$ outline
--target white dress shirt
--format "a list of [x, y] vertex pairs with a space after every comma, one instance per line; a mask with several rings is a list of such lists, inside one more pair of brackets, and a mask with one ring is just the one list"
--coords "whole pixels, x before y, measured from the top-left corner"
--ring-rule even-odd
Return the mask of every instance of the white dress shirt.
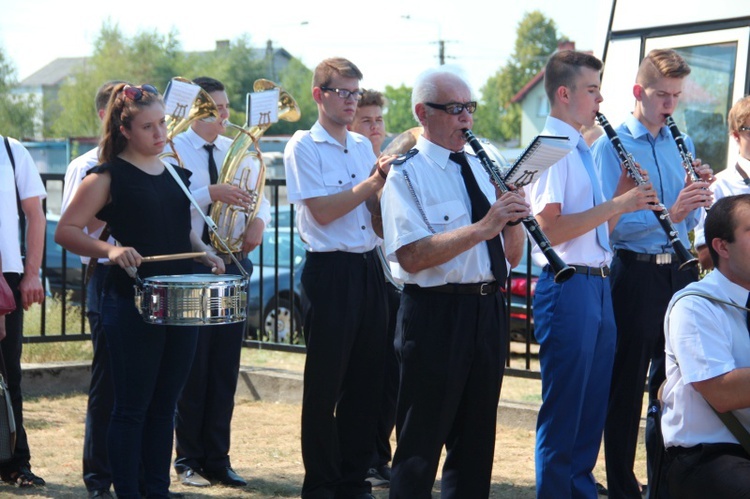
[[[715, 175], [716, 180], [708, 187], [714, 192], [714, 202], [724, 197], [735, 195], [750, 193], [750, 186], [746, 185], [742, 177], [734, 165], [722, 171]], [[705, 244], [705, 224], [706, 212], [703, 208], [700, 220], [694, 231], [694, 245], [696, 248]], [[736, 161], [749, 177], [750, 175], [750, 160], [740, 157]]]
[[[400, 248], [432, 234], [427, 222], [436, 233], [448, 232], [471, 224], [471, 204], [458, 164], [448, 159], [451, 151], [435, 144], [420, 136], [415, 147], [420, 152], [402, 163], [391, 168], [381, 199], [386, 257], [396, 265], [391, 265], [393, 276], [399, 281], [424, 287], [431, 287], [451, 283], [465, 283], [488, 282], [496, 280], [491, 270], [489, 254], [485, 243], [478, 244], [443, 264], [413, 273], [406, 272], [397, 262], [396, 251]], [[467, 154], [467, 159], [478, 184], [491, 204], [495, 201], [495, 190], [479, 160], [471, 154]], [[506, 259], [506, 269], [511, 268]], [[407, 184], [406, 175], [411, 185]]]
[[357, 253], [363, 253], [374, 249], [381, 241], [372, 229], [371, 216], [363, 202], [341, 217], [325, 225], [321, 225], [316, 221], [305, 202], [309, 198], [328, 196], [349, 190], [369, 177], [371, 170], [377, 159], [367, 138], [354, 132], [348, 132], [345, 146], [336, 141], [317, 121], [310, 130], [297, 131], [286, 145], [284, 159], [289, 201], [298, 205], [296, 216], [297, 228], [309, 251], [320, 252], [342, 251]]
[[[732, 306], [720, 304], [699, 296], [687, 296], [680, 298], [686, 292], [697, 291], [744, 307], [748, 297], [748, 290], [730, 281], [719, 270], [714, 270], [700, 281], [692, 283], [676, 294], [671, 300], [665, 319], [666, 382], [663, 393], [664, 408], [661, 420], [665, 445], [689, 447], [704, 443], [737, 443], [736, 439], [713, 411], [702, 395], [693, 388], [692, 383], [711, 379], [736, 369], [750, 367], [750, 336], [746, 324], [746, 311]], [[733, 411], [744, 426], [750, 430], [750, 409]]]
[[[15, 163], [15, 179], [13, 169], [4, 144], [0, 145], [0, 255], [2, 255], [2, 270], [6, 273], [23, 273], [24, 269], [20, 250], [19, 233], [19, 218], [16, 193], [16, 185], [21, 201], [33, 197], [46, 198], [46, 192], [36, 165], [30, 154], [20, 142], [12, 138], [8, 138]], [[3, 142], [3, 136], [0, 136], [0, 142]]]
[[[61, 206], [61, 215], [65, 211], [74, 197], [83, 180], [91, 169], [100, 163], [98, 156], [99, 149], [96, 147], [71, 161], [66, 170]], [[89, 234], [87, 228], [83, 229], [84, 233], [88, 233], [93, 239], [98, 239], [103, 231], [104, 225]], [[82, 256], [80, 257], [82, 264], [86, 265], [90, 262], [90, 257]], [[111, 237], [107, 240], [111, 244], [115, 244], [115, 239]], [[105, 258], [97, 260], [100, 264], [109, 260]]]
[[[191, 128], [173, 138], [174, 146], [185, 168], [192, 172], [190, 179], [190, 191], [205, 214], [212, 202], [209, 191], [210, 179], [208, 169], [208, 151], [202, 147], [208, 143]], [[214, 142], [213, 156], [217, 166], [217, 171], [220, 176], [222, 165], [233, 140], [220, 134]], [[259, 163], [256, 159], [247, 157], [238, 168], [237, 177], [246, 169], [250, 168], [249, 180], [250, 189], [254, 189], [257, 184], [259, 169]], [[260, 205], [257, 217], [264, 221], [265, 225], [269, 226], [271, 218], [270, 204], [264, 194], [260, 200]], [[191, 222], [193, 231], [200, 236], [203, 232], [205, 221], [195, 208], [191, 205]], [[244, 229], [244, 223], [238, 223], [235, 227], [235, 233], [231, 237], [238, 237]], [[172, 152], [168, 144], [164, 152]]]
[[[567, 136], [572, 143], [573, 149], [569, 154], [542, 173], [536, 181], [525, 188], [534, 214], [538, 214], [549, 204], [559, 203], [562, 215], [581, 213], [594, 207], [592, 184], [576, 146], [578, 142], [584, 140], [579, 131], [563, 121], [550, 116], [547, 120], [542, 134], [548, 135]], [[605, 249], [598, 243], [595, 228], [579, 236], [553, 247], [565, 263], [596, 267], [610, 264], [612, 252]], [[549, 263], [539, 248], [535, 243], [532, 252], [533, 262], [542, 267]]]

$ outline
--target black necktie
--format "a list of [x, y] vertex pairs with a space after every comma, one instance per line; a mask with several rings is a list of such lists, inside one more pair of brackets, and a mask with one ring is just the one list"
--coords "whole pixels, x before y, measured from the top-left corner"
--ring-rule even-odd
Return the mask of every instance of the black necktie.
[[[216, 145], [212, 144], [206, 144], [202, 147], [207, 150], [208, 154], [208, 170], [209, 174], [210, 184], [216, 184], [218, 180], [218, 175], [217, 166], [214, 158], [213, 151]], [[210, 245], [210, 239], [208, 225], [204, 223], [204, 228], [202, 238], [203, 242]], [[211, 205], [209, 205], [207, 209], [207, 214], [210, 215]]]
[[[451, 153], [449, 157], [453, 161], [461, 166], [461, 174], [470, 199], [472, 224], [479, 221], [486, 215], [490, 208], [490, 202], [481, 190], [472, 172], [464, 153]], [[492, 272], [499, 284], [504, 284], [507, 277], [504, 250], [499, 235], [486, 241], [490, 259]]]

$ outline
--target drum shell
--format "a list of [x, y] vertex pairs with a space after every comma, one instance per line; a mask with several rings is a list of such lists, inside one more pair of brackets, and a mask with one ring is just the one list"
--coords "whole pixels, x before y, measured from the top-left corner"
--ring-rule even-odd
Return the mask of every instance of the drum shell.
[[145, 322], [153, 324], [194, 326], [237, 323], [247, 319], [247, 300], [248, 278], [236, 275], [188, 274], [186, 275], [156, 276], [143, 279], [143, 285], [135, 289], [135, 304]]

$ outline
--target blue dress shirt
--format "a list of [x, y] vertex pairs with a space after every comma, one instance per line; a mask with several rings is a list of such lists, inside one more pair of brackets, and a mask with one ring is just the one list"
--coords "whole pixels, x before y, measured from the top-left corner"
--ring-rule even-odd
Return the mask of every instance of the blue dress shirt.
[[[661, 202], [668, 208], [674, 204], [685, 183], [685, 173], [676, 144], [667, 127], [663, 126], [655, 138], [650, 133], [634, 116], [630, 115], [616, 130], [625, 149], [648, 175]], [[611, 234], [610, 239], [613, 249], [625, 249], [636, 252], [653, 254], [674, 252], [658, 220], [650, 210], [640, 210], [635, 212], [623, 214]], [[600, 172], [604, 194], [607, 199], [612, 199], [620, 174], [620, 160], [607, 136], [603, 135], [591, 146], [592, 154]], [[699, 210], [693, 210], [682, 222], [674, 224], [685, 247], [689, 247], [688, 232], [697, 225], [699, 218]], [[684, 136], [685, 143], [691, 152], [695, 154], [694, 144], [688, 136]]]

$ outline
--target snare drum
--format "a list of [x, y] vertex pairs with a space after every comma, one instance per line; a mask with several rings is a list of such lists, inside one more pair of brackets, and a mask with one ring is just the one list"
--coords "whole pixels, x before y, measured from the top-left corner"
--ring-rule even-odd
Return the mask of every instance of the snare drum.
[[154, 324], [196, 326], [194, 325], [226, 324], [240, 322], [247, 318], [247, 288], [248, 280], [241, 275], [186, 274], [180, 275], [152, 276], [144, 279], [142, 288], [136, 287], [135, 304], [146, 322]]

